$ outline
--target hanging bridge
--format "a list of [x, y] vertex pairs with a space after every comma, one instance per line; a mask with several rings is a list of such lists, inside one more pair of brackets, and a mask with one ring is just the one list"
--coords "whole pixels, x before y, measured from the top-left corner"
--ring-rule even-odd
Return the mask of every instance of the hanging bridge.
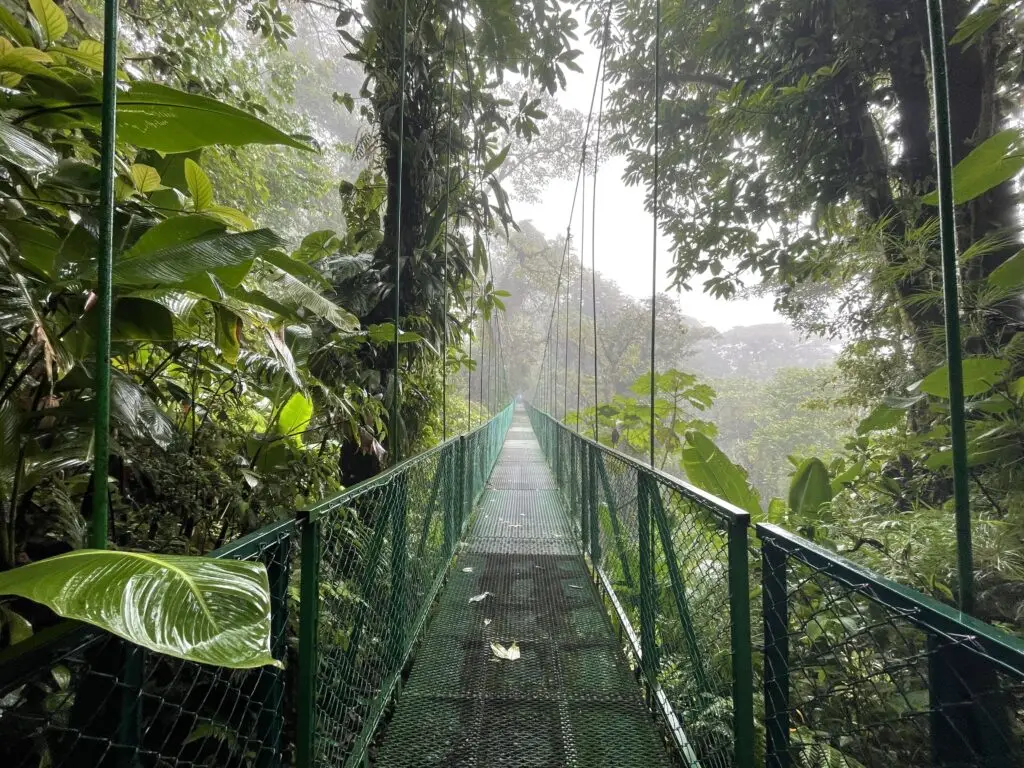
[[0, 659], [0, 756], [5, 766], [659, 766], [1021, 766], [1024, 647], [1019, 639], [872, 573], [783, 529], [758, 524], [752, 534], [748, 515], [625, 454], [585, 438], [543, 412], [510, 405], [480, 428], [434, 448], [309, 510], [252, 534], [213, 554], [217, 557], [260, 560], [269, 568], [272, 597], [272, 649], [282, 668], [224, 670], [161, 656], [75, 623], [60, 624], [6, 650]]

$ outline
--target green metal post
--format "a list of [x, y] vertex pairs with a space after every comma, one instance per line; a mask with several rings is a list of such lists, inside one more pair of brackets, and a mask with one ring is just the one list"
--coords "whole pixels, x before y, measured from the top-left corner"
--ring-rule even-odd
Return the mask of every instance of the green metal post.
[[589, 479], [589, 463], [587, 458], [588, 448], [586, 444], [580, 444], [580, 469], [581, 483], [580, 506], [572, 510], [573, 514], [579, 513], [581, 538], [580, 542], [581, 552], [585, 553], [589, 550], [590, 536], [589, 495], [591, 487]]
[[[257, 768], [280, 768], [283, 764], [282, 736], [284, 720], [284, 687], [283, 670], [267, 667], [253, 672], [258, 676], [255, 696], [260, 705], [257, 717], [257, 731], [261, 739], [261, 746], [255, 761]], [[287, 650], [288, 596], [291, 556], [291, 536], [285, 536], [271, 548], [272, 557], [267, 566], [271, 599], [271, 651], [274, 658], [282, 662], [286, 660]]]
[[766, 746], [766, 768], [789, 768], [791, 761], [789, 745], [790, 722], [789, 705], [789, 676], [787, 558], [786, 553], [769, 541], [762, 539], [762, 591], [765, 646], [764, 653], [764, 687]]
[[969, 499], [967, 449], [958, 291], [958, 273], [952, 166], [952, 144], [949, 107], [948, 74], [946, 56], [946, 38], [941, 0], [927, 0], [935, 125], [939, 209], [949, 400], [959, 587], [959, 608], [969, 614], [974, 608], [972, 535]]
[[569, 497], [570, 511], [575, 512], [575, 510], [580, 508], [581, 496], [582, 466], [578, 465], [578, 445], [577, 441], [573, 441], [570, 445], [570, 473], [569, 488], [570, 492]]
[[401, 72], [399, 76], [400, 101], [398, 119], [398, 133], [396, 209], [396, 236], [395, 243], [393, 320], [394, 324], [393, 351], [393, 373], [391, 411], [389, 423], [389, 436], [393, 464], [401, 460], [401, 450], [399, 434], [400, 384], [400, 360], [399, 327], [400, 315], [403, 221], [405, 213], [403, 206], [404, 128], [405, 122], [407, 58], [408, 0], [403, 0], [402, 9], [402, 35]]
[[598, 493], [596, 461], [597, 448], [590, 446], [586, 452], [588, 459], [588, 469], [587, 474], [589, 485], [588, 497], [589, 509], [584, 512], [590, 516], [590, 551], [592, 561], [596, 567], [601, 561], [600, 530], [598, 515]]
[[97, 549], [106, 549], [108, 530], [108, 502], [107, 481], [109, 466], [110, 376], [112, 301], [112, 278], [115, 204], [114, 185], [116, 157], [116, 87], [118, 52], [118, 0], [104, 0], [104, 42], [102, 91], [100, 248], [97, 261], [97, 302], [93, 311], [98, 314], [95, 360], [95, 398], [93, 489], [92, 519], [89, 538], [90, 546]]
[[318, 643], [319, 589], [320, 548], [321, 544], [320, 522], [307, 512], [301, 525], [299, 639], [296, 751], [296, 768], [312, 768], [315, 757], [316, 701], [316, 684]]
[[403, 472], [395, 476], [393, 480], [396, 498], [391, 506], [391, 532], [392, 536], [390, 564], [391, 580], [391, 595], [389, 615], [389, 634], [391, 638], [391, 665], [401, 665], [406, 645], [408, 616], [407, 603], [408, 579], [407, 503], [408, 499], [407, 475]]
[[650, 480], [645, 472], [637, 470], [638, 488], [638, 518], [641, 644], [642, 659], [641, 664], [649, 684], [656, 684], [657, 678], [658, 663], [655, 629], [656, 599], [656, 591], [651, 534], [651, 495]]
[[735, 515], [730, 522], [728, 532], [728, 562], [732, 665], [732, 683], [735, 757], [734, 764], [738, 768], [754, 768], [754, 708], [752, 647], [750, 617], [750, 596], [748, 550], [749, 515]]

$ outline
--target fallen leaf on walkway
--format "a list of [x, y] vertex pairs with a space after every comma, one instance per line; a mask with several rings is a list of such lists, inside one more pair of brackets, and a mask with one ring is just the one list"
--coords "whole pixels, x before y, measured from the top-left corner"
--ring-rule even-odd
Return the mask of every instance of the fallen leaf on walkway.
[[483, 620], [483, 624], [485, 627], [490, 625], [493, 621], [490, 619], [486, 618]]
[[464, 567], [461, 572], [467, 573], [471, 573], [473, 572], [473, 568], [471, 567]]
[[570, 583], [569, 588], [581, 590], [583, 589], [583, 587], [579, 585], [571, 584]]
[[493, 594], [488, 591], [484, 591], [486, 592], [471, 597], [469, 600], [470, 603], [474, 603], [481, 602], [489, 596]]
[[493, 654], [496, 658], [512, 661], [516, 660], [520, 658], [520, 651], [516, 641], [506, 648], [498, 643], [492, 642], [490, 646]]

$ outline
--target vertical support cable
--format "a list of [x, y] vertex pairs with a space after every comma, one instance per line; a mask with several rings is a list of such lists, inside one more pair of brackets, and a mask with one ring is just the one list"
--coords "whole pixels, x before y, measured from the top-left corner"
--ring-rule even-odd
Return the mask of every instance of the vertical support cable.
[[[599, 443], [599, 426], [598, 407], [599, 403], [598, 384], [598, 316], [596, 290], [596, 219], [597, 183], [605, 85], [606, 63], [602, 62], [601, 88], [598, 112], [594, 160], [594, 182], [592, 188], [591, 222], [592, 226], [591, 249], [591, 267], [592, 275], [591, 288], [593, 327], [594, 400], [594, 441]], [[610, 13], [606, 18], [602, 46], [602, 59], [604, 59], [607, 44], [610, 19]]]
[[660, 0], [655, 0], [655, 37], [654, 58], [655, 62], [654, 81], [655, 96], [653, 150], [653, 216], [651, 319], [650, 365], [649, 442], [649, 461], [651, 466], [655, 467], [655, 404], [656, 390], [655, 373], [657, 266], [657, 253], [659, 214], [659, 143], [661, 88], [660, 80], [661, 8]]
[[401, 277], [402, 229], [403, 212], [402, 207], [403, 195], [404, 151], [405, 96], [407, 71], [407, 22], [408, 0], [403, 0], [402, 9], [402, 35], [401, 70], [399, 81], [400, 92], [397, 166], [398, 184], [396, 195], [397, 201], [397, 212], [395, 256], [394, 305], [394, 353], [390, 429], [392, 446], [392, 462], [396, 463], [401, 460], [401, 449], [399, 436], [400, 378], [400, 356], [399, 333]]
[[95, 386], [96, 404], [94, 430], [93, 502], [91, 526], [89, 540], [90, 546], [97, 549], [106, 549], [108, 532], [108, 492], [110, 400], [113, 236], [115, 207], [114, 184], [116, 153], [116, 94], [118, 31], [118, 0], [104, 0], [104, 37], [102, 121], [101, 126], [101, 195], [100, 248], [97, 267], [98, 278], [96, 311], [99, 315], [95, 359]]
[[936, 150], [947, 366], [949, 386], [950, 414], [959, 587], [959, 608], [965, 612], [971, 612], [974, 606], [972, 537], [970, 512], [959, 305], [956, 230], [953, 202], [952, 141], [950, 121], [946, 40], [941, 0], [927, 0], [935, 124]]
[[475, 265], [471, 271], [471, 288], [469, 318], [469, 344], [468, 355], [469, 365], [468, 372], [467, 395], [468, 429], [472, 431], [473, 425], [473, 419], [471, 399], [472, 392], [473, 370], [473, 339], [475, 315]]
[[571, 298], [570, 294], [572, 281], [571, 276], [571, 259], [567, 258], [566, 267], [565, 301], [566, 305], [566, 309], [563, 363], [563, 406], [562, 417], [563, 421], [567, 420], [568, 387], [569, 335], [569, 327]]
[[580, 278], [578, 302], [578, 340], [576, 415], [576, 433], [580, 432], [581, 385], [582, 355], [584, 272], [583, 262], [585, 247], [585, 210], [586, 190], [585, 186], [586, 170], [586, 160], [587, 148], [585, 139], [582, 153], [581, 168], [582, 191], [581, 195], [580, 246]]

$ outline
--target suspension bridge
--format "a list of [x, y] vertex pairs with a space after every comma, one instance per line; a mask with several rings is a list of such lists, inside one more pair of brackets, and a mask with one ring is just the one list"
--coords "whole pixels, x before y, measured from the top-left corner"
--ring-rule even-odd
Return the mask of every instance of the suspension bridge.
[[[240, 671], [209, 667], [147, 651], [72, 621], [50, 627], [0, 653], [0, 758], [5, 766], [255, 766], [259, 768], [360, 766], [646, 766], [810, 768], [917, 766], [1008, 768], [1024, 764], [1024, 643], [1016, 636], [970, 617], [970, 541], [960, 548], [961, 604], [956, 610], [776, 526], [752, 522], [748, 513], [654, 468], [653, 412], [648, 462], [614, 449], [568, 425], [568, 343], [559, 348], [563, 256], [535, 404], [508, 404], [490, 420], [335, 496], [231, 543], [211, 556], [263, 562], [271, 579], [271, 650], [279, 666]], [[957, 521], [961, 531], [969, 525], [944, 46], [938, 2], [930, 2], [935, 99]], [[106, 6], [103, 172], [106, 179], [98, 296], [108, 322], [98, 348], [96, 473], [106, 477], [108, 425], [117, 3]], [[654, 252], [658, 233], [658, 71], [654, 72]], [[94, 546], [105, 547], [106, 494], [95, 494]], [[652, 290], [650, 406], [654, 409], [655, 298]], [[395, 375], [399, 374], [399, 285], [394, 286]], [[559, 373], [563, 381], [560, 420], [535, 406], [556, 412]], [[565, 279], [565, 336], [569, 336], [569, 279]], [[578, 413], [582, 344], [575, 364]], [[577, 190], [586, 174], [585, 138]], [[578, 339], [582, 340], [582, 269]], [[398, 419], [397, 384], [391, 416]]]

